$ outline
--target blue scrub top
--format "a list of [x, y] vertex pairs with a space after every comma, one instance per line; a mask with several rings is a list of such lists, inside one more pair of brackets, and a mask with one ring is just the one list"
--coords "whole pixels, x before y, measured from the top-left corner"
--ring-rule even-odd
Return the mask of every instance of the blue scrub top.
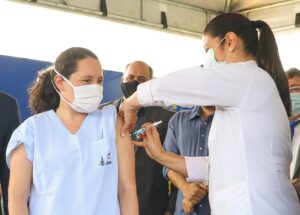
[[120, 213], [118, 198], [118, 170], [115, 137], [116, 110], [113, 106], [109, 106], [101, 111], [96, 111], [87, 115], [79, 130], [74, 134], [70, 133], [53, 110], [41, 113], [33, 116], [29, 118], [16, 129], [12, 136], [7, 149], [7, 163], [9, 163], [12, 151], [20, 144], [24, 144], [27, 156], [33, 165], [33, 181], [31, 189], [29, 204], [29, 210], [31, 215], [64, 215], [68, 214], [77, 215], [81, 215], [85, 214], [90, 215], [98, 214], [119, 215]]

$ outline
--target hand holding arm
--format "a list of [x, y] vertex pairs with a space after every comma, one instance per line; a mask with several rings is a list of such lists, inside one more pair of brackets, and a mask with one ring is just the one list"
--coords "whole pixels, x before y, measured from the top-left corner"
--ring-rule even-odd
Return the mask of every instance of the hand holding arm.
[[168, 177], [173, 184], [182, 192], [184, 198], [185, 198], [190, 201], [194, 204], [196, 204], [198, 203], [204, 198], [208, 191], [207, 187], [195, 182], [191, 183], [186, 182], [186, 181], [185, 177], [180, 174], [177, 173], [177, 172], [170, 170], [168, 172]]
[[148, 129], [143, 137], [143, 142], [134, 142], [135, 145], [139, 146], [144, 147], [146, 151], [149, 156], [150, 157], [162, 165], [179, 173], [185, 176], [187, 176], [187, 172], [185, 164], [185, 158], [181, 156], [173, 153], [167, 152], [164, 150], [161, 144], [158, 131], [155, 127], [150, 127], [146, 125], [143, 125]]

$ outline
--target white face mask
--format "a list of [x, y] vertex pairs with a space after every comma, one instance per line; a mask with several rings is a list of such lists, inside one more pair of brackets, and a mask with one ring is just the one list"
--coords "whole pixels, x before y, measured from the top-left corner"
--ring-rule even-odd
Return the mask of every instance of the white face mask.
[[216, 48], [220, 45], [225, 38], [223, 38], [214, 48], [210, 48], [207, 50], [203, 64], [203, 67], [209, 69], [213, 69], [219, 64], [226, 64], [227, 59], [231, 51], [230, 50], [224, 61], [217, 61], [215, 57], [214, 50]]
[[73, 109], [78, 112], [83, 113], [90, 113], [98, 109], [98, 107], [103, 98], [103, 86], [98, 84], [85, 85], [81, 86], [75, 86], [66, 78], [58, 72], [57, 72], [55, 68], [54, 67], [54, 71], [59, 75], [71, 86], [72, 86], [74, 93], [74, 99], [72, 103], [68, 102], [56, 88], [54, 85], [54, 87], [57, 92], [64, 101]]

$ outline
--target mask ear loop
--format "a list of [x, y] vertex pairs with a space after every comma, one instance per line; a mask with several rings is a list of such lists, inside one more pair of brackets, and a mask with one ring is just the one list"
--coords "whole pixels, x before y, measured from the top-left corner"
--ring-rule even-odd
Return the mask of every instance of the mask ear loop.
[[53, 69], [57, 75], [61, 76], [64, 80], [65, 81], [71, 86], [74, 88], [74, 85], [65, 77], [60, 73], [57, 71], [55, 67], [53, 67]]
[[[230, 48], [228, 53], [224, 61], [226, 65], [228, 63], [226, 62], [228, 57], [229, 57], [230, 53], [231, 53], [232, 49]], [[213, 49], [215, 53], [215, 48], [216, 48], [225, 40], [225, 36], [221, 41], [220, 39], [220, 41]]]
[[[54, 85], [53, 79], [51, 79], [51, 83], [53, 87], [63, 101], [70, 105], [72, 104], [71, 102], [67, 101], [64, 97], [59, 91], [55, 84]], [[57, 75], [59, 75], [61, 77], [72, 86], [73, 86], [71, 82], [69, 81], [63, 76], [58, 72], [57, 71], [53, 66], [53, 69]], [[74, 87], [73, 88], [74, 90]]]

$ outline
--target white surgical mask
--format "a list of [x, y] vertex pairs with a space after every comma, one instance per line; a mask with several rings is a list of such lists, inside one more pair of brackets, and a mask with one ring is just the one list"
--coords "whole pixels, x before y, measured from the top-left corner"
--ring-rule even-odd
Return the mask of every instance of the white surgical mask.
[[215, 57], [214, 50], [216, 48], [220, 45], [225, 38], [224, 38], [213, 48], [209, 48], [206, 53], [204, 60], [203, 65], [204, 68], [211, 69], [215, 68], [218, 64], [226, 64], [227, 59], [230, 53], [230, 51], [229, 51], [227, 56], [226, 57], [224, 61], [217, 61]]
[[290, 93], [290, 95], [292, 106], [292, 116], [294, 116], [300, 113], [300, 93]]
[[78, 112], [83, 113], [90, 113], [98, 109], [98, 107], [103, 98], [103, 86], [98, 84], [85, 85], [81, 86], [75, 86], [66, 78], [62, 75], [54, 68], [54, 71], [59, 75], [71, 86], [72, 86], [74, 93], [74, 98], [73, 102], [68, 102], [56, 88], [54, 85], [54, 87], [57, 92], [64, 101], [73, 109]]

